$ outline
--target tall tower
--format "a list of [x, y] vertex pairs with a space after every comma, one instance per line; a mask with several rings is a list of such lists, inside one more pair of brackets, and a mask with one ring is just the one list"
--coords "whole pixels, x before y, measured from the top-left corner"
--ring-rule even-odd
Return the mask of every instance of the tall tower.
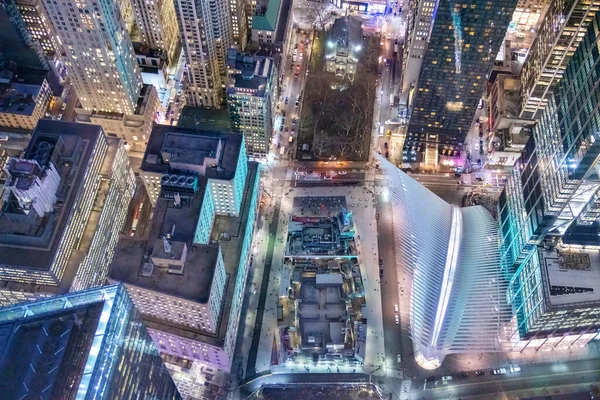
[[551, 1], [526, 60], [520, 73], [522, 110], [520, 116], [522, 118], [538, 119], [548, 103], [549, 95], [552, 89], [562, 78], [568, 64], [600, 6], [600, 0], [573, 0], [569, 1]]
[[233, 42], [233, 34], [231, 21], [230, 8], [228, 2], [217, 0], [176, 0], [175, 6], [184, 50], [187, 60], [188, 75], [185, 89], [187, 104], [212, 108], [220, 108], [223, 102], [226, 52]]
[[67, 71], [85, 109], [98, 111], [130, 114], [134, 113], [142, 85], [142, 78], [135, 59], [134, 51], [117, 2], [113, 0], [65, 0], [67, 1], [46, 2], [46, 7], [50, 21], [64, 50]]
[[427, 51], [424, 57], [418, 83], [418, 88], [414, 100], [406, 140], [426, 140], [452, 145], [460, 145], [467, 134], [479, 100], [483, 92], [487, 77], [505, 34], [516, 4], [518, 0], [474, 0], [469, 2], [453, 0], [439, 0], [433, 11], [435, 21], [433, 26]]

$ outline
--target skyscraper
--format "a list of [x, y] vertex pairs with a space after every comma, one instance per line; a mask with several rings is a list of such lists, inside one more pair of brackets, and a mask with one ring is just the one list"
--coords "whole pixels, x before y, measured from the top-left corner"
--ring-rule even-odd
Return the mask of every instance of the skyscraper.
[[582, 345], [596, 336], [600, 327], [600, 297], [596, 288], [600, 285], [600, 261], [596, 250], [600, 244], [600, 180], [598, 173], [600, 150], [600, 111], [600, 77], [598, 73], [600, 29], [600, 14], [596, 14], [589, 25], [552, 95], [548, 98], [547, 105], [510, 177], [499, 199], [499, 220], [501, 231], [503, 264], [511, 283], [509, 298], [515, 316], [510, 339], [517, 351], [527, 346], [547, 349]]
[[142, 36], [143, 43], [150, 48], [163, 50], [169, 65], [173, 65], [177, 63], [181, 49], [181, 40], [177, 20], [174, 1], [162, 0], [148, 2], [144, 0], [132, 0], [132, 4], [134, 9], [136, 24]]
[[[435, 142], [456, 146], [462, 144], [472, 122], [477, 105], [485, 88], [486, 81], [514, 10], [517, 0], [476, 0], [468, 2], [453, 0], [439, 0], [434, 7], [434, 22], [427, 51], [424, 57], [418, 81], [418, 88], [412, 106], [406, 141], [408, 146], [420, 141]], [[424, 24], [430, 24], [427, 17]]]
[[188, 75], [185, 85], [186, 103], [198, 107], [220, 108], [223, 102], [225, 65], [227, 49], [231, 46], [233, 39], [229, 7], [228, 2], [216, 0], [202, 0], [198, 1], [186, 0], [177, 0], [175, 5], [183, 47], [187, 61]]
[[134, 114], [142, 87], [142, 80], [139, 68], [136, 63], [135, 54], [118, 5], [114, 0], [88, 0], [84, 1], [66, 0], [68, 1], [46, 2], [46, 8], [51, 23], [65, 52], [65, 63], [68, 74], [84, 109], [98, 111]]
[[0, 309], [0, 374], [3, 378], [0, 382], [2, 397], [8, 399], [23, 399], [27, 398], [72, 400], [79, 399], [123, 399], [138, 398], [170, 400], [182, 399], [131, 299], [122, 285], [112, 285]]
[[563, 75], [565, 70], [591, 22], [600, 7], [600, 0], [557, 0], [550, 3], [521, 71], [519, 78], [521, 82], [521, 110], [520, 117], [533, 119], [541, 117], [541, 113], [547, 105], [550, 94]]
[[230, 72], [230, 76], [226, 91], [227, 95], [227, 102], [233, 131], [244, 134], [247, 152], [252, 158], [259, 159], [266, 156], [268, 152], [272, 133], [273, 97], [276, 92], [277, 72], [273, 59], [265, 57], [252, 56], [230, 49], [227, 63]]
[[101, 285], [105, 280], [135, 187], [135, 179], [121, 139], [106, 136], [100, 126], [40, 119], [23, 157], [9, 159], [5, 168], [8, 175], [5, 187], [6, 192], [0, 212], [0, 278], [2, 282], [0, 292], [0, 305], [29, 299], [38, 295], [59, 294]]

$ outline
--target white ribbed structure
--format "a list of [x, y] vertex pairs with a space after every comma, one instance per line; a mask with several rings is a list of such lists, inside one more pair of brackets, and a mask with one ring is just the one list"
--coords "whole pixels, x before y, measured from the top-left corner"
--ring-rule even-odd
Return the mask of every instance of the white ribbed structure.
[[387, 176], [393, 210], [393, 219], [395, 239], [396, 268], [406, 268], [412, 277], [412, 284], [406, 289], [410, 291], [410, 328], [416, 360], [425, 368], [436, 368], [448, 353], [472, 353], [502, 351], [501, 328], [510, 320], [511, 312], [506, 303], [506, 296], [508, 283], [503, 277], [500, 264], [499, 241], [496, 222], [485, 208], [480, 206], [461, 208], [450, 205], [382, 157], [376, 155]]

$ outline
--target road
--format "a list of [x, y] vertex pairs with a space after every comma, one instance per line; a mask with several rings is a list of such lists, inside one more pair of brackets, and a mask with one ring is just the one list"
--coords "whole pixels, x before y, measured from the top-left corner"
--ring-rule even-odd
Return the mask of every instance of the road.
[[[566, 392], [570, 393], [588, 389], [590, 384], [600, 382], [600, 363], [593, 360], [561, 364], [543, 365], [524, 367], [521, 373], [497, 376], [470, 377], [464, 380], [453, 380], [447, 385], [439, 384], [438, 388], [434, 389], [423, 390], [424, 380], [420, 380], [413, 385], [410, 394], [403, 398], [412, 399], [430, 400], [437, 399], [480, 399], [518, 399], [524, 397], [564, 393], [563, 388], [567, 388]], [[325, 374], [297, 373], [295, 374], [276, 374], [263, 376], [244, 384], [238, 388], [239, 399], [266, 384], [325, 382], [368, 382], [369, 376], [365, 374]], [[386, 394], [398, 389], [400, 383], [398, 379], [377, 377], [372, 379], [382, 390]], [[397, 390], [392, 398], [399, 398]]]

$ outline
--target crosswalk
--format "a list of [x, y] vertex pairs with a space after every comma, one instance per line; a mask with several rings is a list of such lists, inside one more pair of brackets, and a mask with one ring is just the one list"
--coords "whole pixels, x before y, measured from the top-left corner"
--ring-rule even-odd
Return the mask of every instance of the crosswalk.
[[398, 398], [401, 400], [408, 400], [409, 398], [412, 381], [410, 380], [404, 380], [402, 383], [400, 391]]

